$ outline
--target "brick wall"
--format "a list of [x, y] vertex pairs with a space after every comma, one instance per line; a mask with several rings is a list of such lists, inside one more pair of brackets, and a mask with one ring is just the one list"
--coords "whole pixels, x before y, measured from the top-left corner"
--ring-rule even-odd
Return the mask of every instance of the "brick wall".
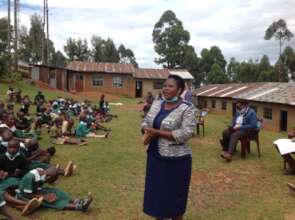
[[[121, 95], [125, 95], [129, 97], [135, 97], [135, 81], [131, 75], [115, 74], [106, 74], [100, 73], [102, 74], [89, 73], [85, 73], [84, 76], [84, 91], [94, 91], [105, 92], [113, 94]], [[122, 77], [123, 81], [123, 85], [121, 88], [117, 88], [113, 86], [113, 77]], [[103, 86], [94, 86], [93, 83], [93, 76], [99, 76], [103, 78]]]

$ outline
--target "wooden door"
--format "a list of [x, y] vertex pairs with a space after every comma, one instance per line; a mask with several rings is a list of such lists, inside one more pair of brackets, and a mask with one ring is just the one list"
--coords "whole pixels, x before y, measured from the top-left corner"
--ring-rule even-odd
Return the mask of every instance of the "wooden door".
[[76, 74], [76, 80], [75, 87], [77, 92], [82, 92], [84, 87], [83, 88], [84, 80], [83, 74]]

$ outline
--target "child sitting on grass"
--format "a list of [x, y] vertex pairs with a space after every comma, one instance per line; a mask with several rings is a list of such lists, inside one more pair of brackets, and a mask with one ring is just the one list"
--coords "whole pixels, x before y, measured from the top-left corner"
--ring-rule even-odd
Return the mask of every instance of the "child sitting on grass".
[[71, 199], [69, 195], [65, 192], [55, 188], [44, 187], [45, 180], [47, 175], [50, 175], [50, 171], [41, 169], [42, 168], [38, 168], [31, 171], [24, 176], [20, 182], [19, 187], [17, 191], [17, 198], [25, 200], [35, 198], [43, 197], [44, 198], [42, 202], [41, 206], [54, 209], [61, 210], [77, 210], [85, 212], [88, 208], [92, 201], [92, 196], [90, 195], [83, 199]]
[[108, 133], [101, 135], [94, 133], [94, 128], [90, 127], [87, 127], [87, 116], [85, 114], [81, 114], [79, 119], [80, 121], [76, 129], [76, 137], [81, 138], [87, 138], [85, 137], [92, 138], [107, 138], [109, 133]]

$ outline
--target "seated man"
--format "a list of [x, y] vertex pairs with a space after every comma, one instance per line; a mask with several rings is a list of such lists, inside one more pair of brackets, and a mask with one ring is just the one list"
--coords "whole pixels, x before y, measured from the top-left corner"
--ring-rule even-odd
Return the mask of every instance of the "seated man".
[[249, 108], [248, 104], [246, 101], [240, 100], [237, 103], [237, 110], [231, 124], [228, 129], [224, 130], [222, 134], [222, 139], [220, 140], [223, 150], [221, 154], [221, 157], [229, 162], [231, 159], [232, 155], [236, 148], [236, 146], [239, 140], [246, 135], [246, 131], [249, 129], [257, 129], [257, 118], [256, 113], [253, 109]]

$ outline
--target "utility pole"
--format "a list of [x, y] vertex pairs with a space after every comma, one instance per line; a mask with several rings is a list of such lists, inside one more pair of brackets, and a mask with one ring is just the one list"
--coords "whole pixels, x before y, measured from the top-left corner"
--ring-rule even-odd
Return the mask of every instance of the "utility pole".
[[11, 55], [11, 47], [10, 49], [11, 45], [11, 0], [7, 0], [8, 4], [8, 15], [7, 32], [7, 49], [9, 57], [8, 65], [8, 69], [10, 73], [11, 67], [11, 61], [10, 63]]
[[43, 31], [42, 36], [42, 64], [45, 64], [45, 18], [46, 14], [45, 10], [46, 0], [43, 0], [43, 16], [42, 29], [42, 33]]
[[18, 24], [19, 20], [18, 16], [19, 18], [18, 12], [19, 14], [19, 0], [14, 0], [14, 70], [17, 71], [18, 71]]
[[49, 57], [50, 59], [49, 54], [49, 15], [48, 11], [49, 13], [48, 4], [48, 0], [46, 0], [46, 24], [47, 30], [46, 32], [47, 36], [46, 53], [47, 51], [46, 57], [47, 55], [47, 65], [49, 65]]

